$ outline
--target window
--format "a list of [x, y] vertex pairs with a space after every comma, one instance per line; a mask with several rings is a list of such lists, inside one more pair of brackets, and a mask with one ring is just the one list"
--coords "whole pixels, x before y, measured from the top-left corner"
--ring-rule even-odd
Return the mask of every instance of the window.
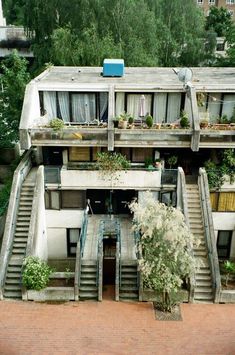
[[59, 210], [60, 208], [60, 193], [59, 191], [49, 190], [45, 192], [45, 208], [48, 209], [52, 209]]
[[212, 211], [221, 212], [235, 212], [235, 192], [212, 192], [211, 191], [210, 196]]
[[235, 0], [226, 0], [226, 4], [230, 5], [235, 4]]
[[108, 92], [95, 92], [91, 93], [77, 92], [65, 92], [45, 91], [40, 93], [41, 112], [45, 114], [46, 112], [51, 119], [57, 117], [62, 118], [64, 122], [89, 123], [97, 119], [107, 121], [108, 117]]
[[197, 0], [197, 4], [202, 5], [203, 4], [203, 0]]
[[208, 0], [208, 4], [211, 5], [215, 5], [215, 0]]
[[67, 253], [68, 257], [76, 257], [76, 253], [77, 243], [79, 241], [80, 233], [80, 229], [78, 228], [69, 228], [71, 229], [67, 229]]
[[61, 208], [64, 209], [70, 208], [71, 209], [83, 209], [87, 206], [85, 206], [86, 202], [86, 191], [70, 190], [62, 190], [61, 193]]
[[218, 231], [217, 243], [217, 247], [218, 257], [224, 259], [229, 258], [230, 256], [230, 252], [232, 235], [232, 231], [229, 231], [222, 230]]
[[57, 210], [70, 208], [71, 209], [85, 209], [86, 205], [86, 191], [80, 190], [60, 190], [62, 191], [54, 190], [47, 190], [45, 193], [45, 207], [46, 209], [50, 209]]
[[153, 149], [151, 148], [144, 148], [146, 149], [140, 148], [134, 148], [132, 152], [132, 162], [140, 163], [144, 163], [147, 158], [153, 158]]
[[72, 162], [77, 162], [81, 161], [82, 162], [86, 162], [90, 161], [90, 148], [88, 147], [70, 147], [69, 150], [69, 161]]

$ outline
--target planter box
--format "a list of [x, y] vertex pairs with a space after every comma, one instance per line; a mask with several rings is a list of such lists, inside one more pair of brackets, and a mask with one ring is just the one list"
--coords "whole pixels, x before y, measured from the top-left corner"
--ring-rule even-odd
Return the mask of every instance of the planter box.
[[219, 302], [222, 303], [235, 303], [235, 290], [222, 290], [220, 295], [220, 299]]
[[[157, 302], [161, 300], [161, 298], [159, 294], [149, 289], [144, 289], [143, 292], [143, 299], [141, 300], [149, 302], [155, 301]], [[180, 302], [185, 302], [185, 303], [189, 302], [189, 292], [186, 290], [180, 290], [179, 292], [180, 296], [179, 297], [183, 300]]]
[[39, 291], [31, 290], [27, 290], [24, 295], [24, 300], [33, 301], [66, 301], [75, 300], [74, 289], [74, 287], [48, 287], [43, 290]]

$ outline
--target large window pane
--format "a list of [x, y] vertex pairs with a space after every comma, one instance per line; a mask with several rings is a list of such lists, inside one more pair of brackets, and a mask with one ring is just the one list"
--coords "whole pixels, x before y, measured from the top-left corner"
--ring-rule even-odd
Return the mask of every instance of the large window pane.
[[61, 192], [62, 208], [75, 208], [84, 209], [85, 207], [86, 193], [85, 191], [71, 190], [62, 190]]
[[69, 161], [72, 162], [86, 161], [90, 161], [90, 148], [88, 147], [70, 147], [69, 150]]
[[80, 93], [75, 93], [77, 94], [72, 94], [72, 121], [81, 123], [90, 122], [97, 118], [96, 115], [96, 98], [94, 93], [86, 93], [88, 94]]
[[[127, 113], [131, 114], [134, 118], [142, 117], [146, 115], [147, 114], [151, 114], [152, 95], [150, 94], [143, 94], [145, 95], [137, 94], [128, 94], [127, 97]], [[141, 107], [142, 104], [142, 109]]]

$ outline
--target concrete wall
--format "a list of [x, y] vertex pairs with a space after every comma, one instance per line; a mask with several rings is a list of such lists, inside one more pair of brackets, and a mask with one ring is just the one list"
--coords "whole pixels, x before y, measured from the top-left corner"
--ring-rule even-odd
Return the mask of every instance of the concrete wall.
[[66, 228], [81, 228], [82, 224], [83, 212], [82, 210], [62, 210], [58, 211], [52, 210], [46, 210], [47, 239], [48, 245], [48, 259], [67, 258], [67, 235]]
[[221, 230], [231, 230], [233, 231], [231, 248], [231, 252], [230, 257], [235, 258], [235, 213], [224, 212], [213, 212], [213, 220], [215, 232], [216, 240], [217, 240], [218, 231]]
[[161, 171], [140, 171], [136, 170], [126, 171], [119, 171], [112, 180], [107, 173], [99, 171], [79, 170], [67, 170], [64, 167], [61, 171], [61, 184], [62, 188], [77, 189], [101, 189], [105, 188], [128, 189], [144, 189], [144, 190], [160, 188], [161, 184]]

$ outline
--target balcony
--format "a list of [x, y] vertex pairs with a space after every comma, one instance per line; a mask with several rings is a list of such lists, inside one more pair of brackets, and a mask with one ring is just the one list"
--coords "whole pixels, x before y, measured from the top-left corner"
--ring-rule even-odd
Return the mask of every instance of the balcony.
[[56, 131], [51, 128], [45, 128], [47, 127], [31, 129], [30, 128], [29, 132], [31, 140], [31, 144], [35, 146], [47, 145], [54, 146], [90, 146], [92, 143], [92, 146], [107, 146], [108, 138], [107, 128], [95, 126], [82, 126], [76, 127], [66, 127], [58, 131]]

